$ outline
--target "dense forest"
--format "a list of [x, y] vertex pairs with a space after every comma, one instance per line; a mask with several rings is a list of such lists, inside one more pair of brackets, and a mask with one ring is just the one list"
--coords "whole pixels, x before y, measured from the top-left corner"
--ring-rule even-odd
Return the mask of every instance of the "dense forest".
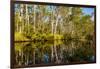
[[30, 5], [26, 4], [16, 4], [15, 7], [15, 41], [19, 41], [32, 40], [46, 40], [63, 39], [68, 39], [66, 40], [73, 39], [79, 39], [84, 40], [93, 39], [94, 31], [94, 21], [90, 18], [92, 18], [92, 15], [84, 15], [83, 11], [82, 13], [82, 8], [80, 7], [72, 7], [60, 6], [44, 5], [38, 5], [28, 4]]
[[82, 9], [86, 7], [73, 7], [69, 6], [49, 5], [28, 4], [15, 4], [14, 7], [14, 37], [15, 41], [14, 45], [15, 51], [15, 60], [14, 62], [15, 66], [19, 66], [26, 65], [24, 66], [39, 64], [60, 64], [79, 63], [83, 63], [94, 62], [95, 60], [95, 38], [94, 31], [95, 33], [94, 26], [95, 28], [94, 15], [94, 11], [92, 15], [84, 14]]

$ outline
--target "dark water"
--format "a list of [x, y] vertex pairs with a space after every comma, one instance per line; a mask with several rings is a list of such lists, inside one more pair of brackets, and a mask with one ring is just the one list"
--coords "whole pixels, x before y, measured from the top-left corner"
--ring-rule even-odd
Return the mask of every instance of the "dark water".
[[92, 42], [84, 41], [74, 41], [60, 40], [57, 40], [53, 41], [41, 41], [27, 42], [15, 43], [15, 60], [16, 58], [15, 64], [16, 66], [20, 66], [24, 65], [29, 66], [27, 65], [47, 64], [62, 64], [77, 63], [92, 62], [96, 61], [95, 60], [95, 47], [94, 47]]

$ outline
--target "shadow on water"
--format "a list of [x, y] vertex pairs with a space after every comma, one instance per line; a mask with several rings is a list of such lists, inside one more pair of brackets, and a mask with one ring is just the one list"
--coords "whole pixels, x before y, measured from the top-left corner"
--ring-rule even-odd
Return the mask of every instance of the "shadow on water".
[[58, 64], [64, 64], [75, 63], [80, 62], [78, 63], [87, 62], [94, 62], [95, 60], [95, 48], [94, 50], [92, 42], [84, 41], [85, 42], [81, 41], [75, 41], [59, 40], [55, 40], [53, 41], [43, 41], [27, 42], [15, 43], [15, 57], [16, 61], [15, 62], [15, 66], [29, 65], [42, 64], [51, 64], [49, 63]]

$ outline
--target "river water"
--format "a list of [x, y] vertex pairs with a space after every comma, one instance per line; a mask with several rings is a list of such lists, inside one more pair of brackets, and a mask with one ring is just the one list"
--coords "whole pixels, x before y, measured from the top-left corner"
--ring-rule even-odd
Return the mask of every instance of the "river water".
[[31, 65], [46, 64], [63, 64], [78, 63], [83, 63], [94, 62], [95, 60], [95, 47], [94, 47], [92, 42], [86, 41], [80, 41], [76, 40], [72, 41], [71, 39], [71, 41], [63, 40], [52, 40], [48, 41], [41, 41], [25, 42], [21, 42], [15, 43], [15, 66], [22, 66], [22, 65], [26, 66]]

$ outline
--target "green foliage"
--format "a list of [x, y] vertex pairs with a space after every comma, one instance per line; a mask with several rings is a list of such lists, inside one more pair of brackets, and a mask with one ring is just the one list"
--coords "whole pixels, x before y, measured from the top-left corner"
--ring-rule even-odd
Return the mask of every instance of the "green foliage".
[[48, 41], [49, 40], [54, 40], [54, 35], [52, 34], [47, 34]]
[[29, 40], [29, 39], [25, 37], [22, 33], [16, 32], [15, 33], [15, 41], [22, 41]]
[[48, 34], [42, 33], [44, 34], [33, 34], [32, 37], [33, 41], [34, 39], [39, 40], [53, 40], [53, 36], [54, 38], [53, 34]]
[[30, 23], [29, 25], [25, 25], [24, 28], [23, 35], [24, 33], [25, 37], [29, 38], [30, 40], [33, 34], [34, 34], [33, 27]]
[[59, 40], [63, 38], [63, 35], [58, 34], [54, 34], [54, 39], [58, 39]]
[[22, 48], [22, 46], [16, 46], [15, 44], [15, 51], [17, 52], [21, 52]]
[[[25, 40], [29, 39], [30, 40], [46, 40], [63, 39], [71, 40], [76, 39], [88, 40], [92, 39], [93, 35], [90, 35], [94, 33], [94, 23], [91, 19], [91, 16], [89, 15], [83, 15], [82, 10], [82, 8], [78, 7], [70, 7], [54, 6], [56, 7], [52, 6], [45, 6], [39, 5], [41, 6], [36, 5], [35, 7], [31, 5], [32, 6], [26, 5], [28, 6], [22, 5], [27, 8], [20, 8], [22, 9], [16, 8], [19, 9], [19, 13], [17, 10], [15, 13], [15, 41]], [[29, 6], [31, 10], [32, 9], [33, 10], [27, 11], [30, 9], [28, 8]], [[24, 13], [20, 10], [24, 10], [25, 13]], [[21, 7], [20, 5], [19, 7]], [[38, 8], [35, 8], [36, 7]]]
[[67, 40], [71, 40], [72, 39], [71, 34], [72, 33], [68, 33], [64, 34], [64, 39]]

